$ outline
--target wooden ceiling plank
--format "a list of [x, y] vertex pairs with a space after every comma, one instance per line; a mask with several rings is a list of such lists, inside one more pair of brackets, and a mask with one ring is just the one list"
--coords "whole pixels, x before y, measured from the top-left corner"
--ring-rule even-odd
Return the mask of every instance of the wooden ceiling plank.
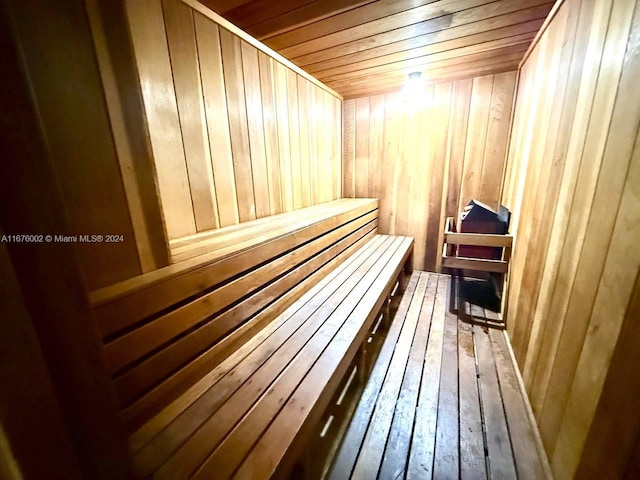
[[[308, 4], [317, 2], [317, 0], [258, 0], [246, 1], [243, 4], [225, 13], [225, 17], [249, 33], [248, 27], [259, 22], [285, 14], [292, 10]], [[216, 2], [220, 0], [208, 0], [211, 2]]]
[[[511, 62], [503, 62], [505, 63], [484, 67], [480, 67], [476, 69], [466, 70], [449, 75], [433, 79], [425, 84], [425, 86], [436, 84], [444, 83], [471, 78], [513, 71], [518, 67]], [[401, 91], [405, 84], [396, 82], [395, 84], [376, 85], [370, 85], [366, 87], [344, 90], [343, 98], [346, 100], [363, 97], [395, 92]]]
[[219, 14], [226, 14], [231, 11], [245, 4], [251, 3], [251, 1], [245, 0], [200, 0], [202, 4]]
[[[441, 0], [435, 1], [419, 0], [420, 3], [428, 3], [417, 7], [387, 16], [376, 13], [375, 17], [367, 20], [355, 15], [358, 9], [353, 10], [278, 36], [270, 38], [267, 42], [273, 48], [279, 49], [285, 54], [293, 57], [319, 50], [328, 45], [336, 45], [365, 38], [376, 34], [414, 25], [435, 18], [442, 17], [475, 7], [494, 4], [496, 0]], [[348, 24], [339, 21], [341, 16], [350, 14], [354, 15], [357, 20]], [[401, 0], [392, 0], [393, 3], [399, 2], [406, 6], [408, 2]], [[326, 24], [327, 28], [319, 29], [319, 24]], [[376, 4], [371, 4], [361, 8], [371, 7]], [[316, 34], [322, 30], [322, 34]]]
[[432, 54], [416, 56], [410, 51], [406, 52], [407, 56], [404, 60], [388, 63], [381, 63], [371, 67], [340, 72], [332, 75], [325, 75], [321, 73], [314, 75], [320, 80], [324, 82], [335, 81], [360, 76], [386, 72], [413, 67], [419, 67], [430, 63], [446, 61], [450, 63], [454, 62], [458, 59], [463, 59], [475, 54], [482, 54], [487, 55], [500, 54], [501, 49], [524, 45], [528, 46], [535, 36], [535, 32], [532, 32], [510, 37], [505, 37], [486, 42], [473, 44], [463, 47], [444, 51]]
[[247, 31], [254, 36], [262, 41], [275, 36], [325, 19], [374, 2], [377, 0], [319, 0], [314, 2], [300, 7], [272, 18], [262, 18], [257, 22], [246, 27]]
[[[497, 2], [465, 10], [446, 16], [428, 20], [418, 23], [356, 40], [346, 37], [346, 43], [330, 43], [328, 39], [326, 44], [317, 50], [305, 51], [306, 43], [291, 48], [282, 50], [282, 54], [286, 56], [302, 66], [340, 56], [364, 51], [383, 45], [410, 39], [433, 33], [440, 30], [451, 29], [459, 26], [473, 23], [483, 19], [505, 15], [520, 10], [531, 9], [531, 14], [536, 14], [546, 11], [545, 16], [553, 3], [546, 0], [523, 0], [516, 2]], [[535, 11], [536, 6], [540, 11]], [[297, 48], [297, 53], [293, 51]]]
[[[316, 76], [325, 76], [372, 67], [384, 63], [390, 63], [405, 60], [419, 56], [439, 53], [445, 51], [466, 47], [470, 45], [488, 42], [506, 37], [537, 32], [545, 19], [541, 18], [526, 22], [513, 24], [500, 28], [488, 30], [484, 28], [478, 28], [476, 24], [484, 22], [479, 22], [455, 28], [454, 38], [431, 43], [417, 47], [411, 47], [408, 42], [399, 42], [387, 46], [398, 46], [398, 51], [384, 55], [384, 48], [371, 49], [381, 52], [378, 56], [360, 60], [360, 54], [354, 54], [342, 57], [338, 57], [328, 62], [323, 62], [305, 66], [305, 70]], [[472, 24], [477, 32], [468, 35], [458, 36], [458, 33], [468, 33]], [[437, 35], [429, 35], [435, 39]], [[398, 45], [406, 43], [405, 47]]]
[[[320, 39], [333, 34], [377, 21], [384, 18], [393, 19], [398, 18], [399, 20], [421, 14], [425, 15], [432, 14], [442, 8], [442, 4], [449, 6], [453, 0], [416, 0], [409, 2], [405, 0], [379, 0], [374, 2], [346, 12], [326, 18], [305, 27], [292, 30], [269, 38], [270, 42], [278, 48], [284, 48], [316, 39]], [[449, 12], [442, 12], [441, 16]]]
[[[449, 66], [445, 63], [438, 63], [438, 65], [430, 68], [425, 68], [422, 72], [425, 83], [433, 79], [455, 72], [462, 72], [473, 69], [508, 62], [517, 65], [520, 59], [526, 50], [526, 46], [503, 55], [495, 55], [491, 57], [462, 63]], [[402, 71], [389, 74], [364, 76], [337, 82], [330, 82], [331, 87], [338, 91], [341, 89], [345, 90], [351, 87], [361, 86], [369, 84], [375, 85], [376, 84], [392, 83], [397, 80], [405, 84], [408, 77], [408, 71]]]

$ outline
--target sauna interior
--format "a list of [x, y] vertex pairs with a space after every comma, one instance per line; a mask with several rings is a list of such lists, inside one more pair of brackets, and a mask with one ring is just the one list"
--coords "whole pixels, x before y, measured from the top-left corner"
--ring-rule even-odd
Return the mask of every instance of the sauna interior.
[[[634, 0], [197, 0], [2, 0], [2, 152], [1, 168], [0, 477], [8, 479], [232, 478], [402, 478], [639, 479], [640, 470], [640, 2]], [[481, 262], [490, 272], [471, 282], [466, 266], [447, 267], [447, 225], [473, 199], [512, 213], [501, 259]], [[483, 308], [461, 297], [461, 287], [497, 277], [504, 282], [498, 309]]]

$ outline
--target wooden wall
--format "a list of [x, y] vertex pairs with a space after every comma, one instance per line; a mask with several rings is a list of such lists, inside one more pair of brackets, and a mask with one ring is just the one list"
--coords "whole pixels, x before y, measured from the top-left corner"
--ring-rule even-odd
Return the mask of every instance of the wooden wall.
[[168, 235], [172, 239], [313, 205], [341, 197], [341, 99], [331, 91], [273, 55], [256, 47], [250, 38], [197, 3], [179, 0], [132, 0], [126, 2], [129, 21], [160, 194]]
[[496, 207], [499, 201], [505, 160], [516, 75], [515, 71], [440, 84], [423, 86], [418, 96], [403, 91], [344, 101], [343, 186], [344, 195], [354, 197], [376, 197], [380, 199], [380, 229], [382, 233], [411, 235], [415, 237], [414, 269], [439, 271], [444, 220], [446, 216], [454, 216], [473, 197]]
[[620, 359], [640, 350], [640, 336], [626, 337], [624, 332], [638, 333], [637, 281], [640, 264], [640, 155], [638, 129], [640, 122], [640, 50], [640, 13], [636, 0], [564, 0], [521, 70], [503, 202], [515, 212], [512, 230], [516, 235], [508, 307], [508, 329], [546, 449], [556, 478], [573, 478], [578, 471], [580, 478], [621, 478], [640, 425], [637, 406], [638, 376], [619, 367]]

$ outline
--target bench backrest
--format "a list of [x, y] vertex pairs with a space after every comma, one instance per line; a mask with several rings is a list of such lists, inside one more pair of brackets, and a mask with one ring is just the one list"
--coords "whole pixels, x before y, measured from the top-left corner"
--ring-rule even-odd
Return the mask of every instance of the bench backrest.
[[356, 249], [377, 232], [378, 207], [376, 199], [344, 199], [248, 223], [240, 228], [224, 229], [201, 238], [199, 242], [188, 240], [174, 246], [174, 257], [183, 261], [92, 293], [91, 300], [97, 317], [106, 358], [121, 405], [123, 419], [131, 431], [138, 427], [197, 381], [296, 300], [329, 271], [350, 256]]

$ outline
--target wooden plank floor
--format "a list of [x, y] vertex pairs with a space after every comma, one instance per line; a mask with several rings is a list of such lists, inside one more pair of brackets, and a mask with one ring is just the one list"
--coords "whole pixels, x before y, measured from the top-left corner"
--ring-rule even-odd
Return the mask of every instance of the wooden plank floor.
[[463, 313], [457, 314], [451, 293], [453, 282], [450, 276], [414, 271], [394, 318], [327, 476], [334, 479], [454, 479], [459, 478], [482, 479], [545, 479], [549, 468], [537, 449], [535, 426], [531, 422], [503, 331], [469, 323], [465, 309], [478, 321], [497, 319], [496, 314], [476, 306], [460, 309]]

